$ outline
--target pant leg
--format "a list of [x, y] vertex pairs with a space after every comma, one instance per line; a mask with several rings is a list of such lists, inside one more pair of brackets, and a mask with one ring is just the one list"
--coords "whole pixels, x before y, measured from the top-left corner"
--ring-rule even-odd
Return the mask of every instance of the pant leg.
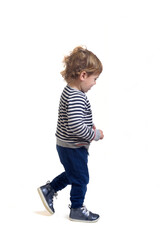
[[58, 191], [63, 189], [64, 188], [69, 184], [70, 184], [65, 172], [62, 173], [55, 178], [54, 178], [50, 184], [55, 191], [55, 192], [59, 192]]
[[84, 201], [87, 189], [87, 185], [85, 184], [81, 185], [83, 184], [79, 185], [81, 184], [72, 184], [72, 186], [70, 194], [71, 208], [79, 208], [83, 206]]
[[60, 160], [63, 165], [65, 169], [65, 172], [70, 184], [72, 185], [70, 195], [70, 199], [72, 204], [71, 207], [74, 208], [82, 207], [84, 200], [87, 189], [87, 185], [89, 181], [88, 162], [88, 150], [83, 147], [74, 149], [70, 148], [66, 148], [59, 146], [57, 146], [57, 150], [60, 158]]

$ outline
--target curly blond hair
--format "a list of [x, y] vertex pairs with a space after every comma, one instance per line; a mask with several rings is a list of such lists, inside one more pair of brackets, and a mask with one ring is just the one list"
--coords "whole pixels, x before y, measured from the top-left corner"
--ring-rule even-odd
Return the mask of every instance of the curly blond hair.
[[63, 61], [64, 65], [64, 69], [61, 73], [62, 77], [69, 83], [71, 81], [75, 80], [80, 76], [81, 72], [85, 71], [87, 74], [89, 76], [93, 74], [100, 74], [102, 71], [103, 67], [101, 62], [97, 57], [97, 56], [90, 51], [83, 47], [79, 46], [78, 46], [67, 56], [65, 56]]

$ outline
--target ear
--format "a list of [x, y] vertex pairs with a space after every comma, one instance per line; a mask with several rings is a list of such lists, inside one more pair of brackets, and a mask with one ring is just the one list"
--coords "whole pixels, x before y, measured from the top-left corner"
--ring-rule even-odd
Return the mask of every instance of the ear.
[[87, 78], [87, 74], [86, 71], [82, 71], [79, 78], [82, 82], [83, 81]]

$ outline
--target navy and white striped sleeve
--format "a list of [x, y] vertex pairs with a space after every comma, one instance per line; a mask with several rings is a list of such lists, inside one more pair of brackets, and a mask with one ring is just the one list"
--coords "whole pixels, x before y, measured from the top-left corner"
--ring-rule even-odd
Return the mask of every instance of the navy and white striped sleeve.
[[[67, 114], [68, 118], [68, 129], [70, 133], [78, 137], [79, 138], [89, 141], [89, 142], [93, 140], [95, 136], [95, 132], [92, 127], [92, 123], [91, 118], [92, 120], [92, 114], [90, 114], [86, 115], [86, 98], [80, 95], [74, 95], [69, 99], [68, 104]], [[90, 122], [90, 124], [87, 123]]]

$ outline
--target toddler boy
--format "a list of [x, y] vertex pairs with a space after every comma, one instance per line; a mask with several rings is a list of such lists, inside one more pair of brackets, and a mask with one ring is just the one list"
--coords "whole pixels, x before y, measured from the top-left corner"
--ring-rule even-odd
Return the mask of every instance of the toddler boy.
[[99, 59], [90, 51], [81, 47], [76, 47], [69, 55], [64, 58], [64, 63], [65, 69], [61, 73], [67, 84], [62, 93], [60, 100], [58, 118], [57, 129], [56, 131], [57, 145], [56, 145], [60, 160], [63, 166], [65, 171], [56, 177], [45, 185], [38, 188], [38, 191], [44, 205], [48, 211], [52, 214], [54, 213], [53, 200], [54, 197], [57, 193], [68, 185], [71, 185], [70, 199], [71, 203], [69, 219], [73, 221], [94, 222], [99, 219], [99, 215], [87, 210], [83, 204], [89, 181], [88, 162], [88, 149], [90, 144], [93, 140], [97, 141], [104, 138], [102, 130], [97, 129], [93, 123], [91, 107], [88, 99], [85, 93], [95, 85], [98, 77], [102, 71], [102, 65]]

